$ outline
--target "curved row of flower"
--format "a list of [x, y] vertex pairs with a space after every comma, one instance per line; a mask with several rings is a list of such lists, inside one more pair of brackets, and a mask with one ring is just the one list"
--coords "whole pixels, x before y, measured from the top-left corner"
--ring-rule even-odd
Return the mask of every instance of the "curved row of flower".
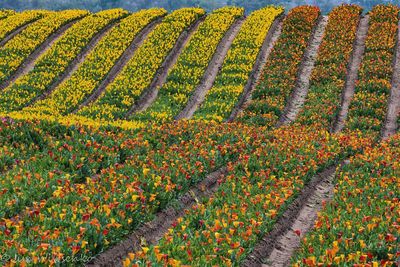
[[17, 13], [13, 10], [2, 9], [1, 11], [0, 9], [0, 20], [16, 14]]
[[225, 7], [211, 13], [199, 27], [183, 51], [167, 78], [166, 84], [159, 90], [157, 100], [144, 112], [135, 114], [129, 119], [134, 120], [139, 120], [145, 122], [161, 122], [170, 121], [184, 108], [192, 93], [200, 82], [204, 75], [209, 63], [222, 39], [237, 19], [243, 16], [244, 12], [243, 8]]
[[[86, 256], [92, 256], [117, 241], [128, 232], [150, 219], [156, 211], [165, 207], [167, 203], [187, 191], [189, 187], [200, 180], [214, 169], [236, 159], [239, 153], [249, 145], [238, 140], [249, 140], [249, 128], [237, 131], [236, 127], [228, 127], [221, 125], [192, 124], [181, 121], [179, 125], [168, 125], [139, 132], [135, 138], [124, 138], [119, 147], [124, 147], [128, 155], [124, 164], [116, 164], [92, 177], [74, 184], [68, 177], [63, 178], [46, 176], [43, 180], [53, 184], [53, 195], [47, 199], [43, 199], [13, 218], [1, 218], [0, 253], [13, 257], [28, 257], [43, 264], [55, 263], [57, 259], [73, 256], [82, 259]], [[80, 130], [74, 133], [71, 142], [81, 139], [82, 145], [87, 145], [88, 139], [80, 137]], [[61, 162], [70, 157], [63, 145], [58, 154]], [[37, 179], [43, 178], [32, 174]], [[24, 227], [30, 225], [29, 231]], [[34, 195], [38, 191], [29, 193]]]
[[357, 149], [364, 143], [355, 137], [349, 138], [345, 136], [331, 136], [325, 131], [316, 131], [312, 128], [300, 127], [290, 127], [273, 130], [265, 134], [267, 128], [263, 127], [253, 131], [250, 140], [253, 150], [242, 152], [237, 163], [231, 166], [229, 171], [224, 180], [220, 182], [218, 190], [211, 198], [199, 202], [188, 210], [184, 216], [176, 221], [156, 246], [145, 247], [135, 254], [131, 254], [124, 262], [124, 266], [146, 266], [155, 265], [179, 266], [183, 265], [206, 266], [239, 266], [241, 262], [252, 249], [260, 237], [269, 232], [274, 225], [277, 219], [302, 188], [305, 183], [315, 174], [326, 167], [335, 163], [353, 149]]
[[87, 15], [88, 11], [78, 10], [68, 10], [66, 11], [54, 12], [35, 22], [30, 25], [2, 47], [0, 49], [0, 83], [8, 79], [34, 50], [40, 46], [51, 34], [67, 23]]
[[272, 24], [276, 18], [283, 13], [284, 9], [275, 7], [267, 7], [262, 9], [255, 11], [248, 17], [234, 41], [226, 57], [220, 72], [217, 77], [212, 88], [207, 93], [205, 100], [194, 115], [194, 119], [200, 119], [217, 121], [221, 121], [225, 119], [229, 116], [243, 91], [245, 85], [248, 80], [251, 73], [257, 57]]
[[4, 90], [0, 96], [0, 111], [4, 112], [8, 112], [21, 109], [29, 104], [33, 100], [44, 93], [54, 83], [70, 64], [87, 45], [94, 36], [106, 26], [116, 20], [128, 14], [127, 11], [120, 9], [111, 9], [88, 16], [79, 21], [66, 31], [61, 38], [54, 43], [51, 48], [36, 61], [33, 69], [28, 73], [20, 78], [14, 83]]
[[394, 56], [399, 18], [399, 7], [392, 5], [381, 5], [373, 8], [370, 13], [370, 26], [366, 41], [366, 49], [363, 61], [360, 68], [359, 75], [359, 81], [355, 89], [355, 94], [351, 104], [348, 116], [347, 129], [360, 129], [366, 132], [379, 132], [384, 121], [387, 110], [387, 105], [391, 87], [391, 80], [393, 73], [393, 68], [392, 64]]
[[267, 61], [260, 79], [253, 93], [251, 102], [238, 119], [243, 122], [256, 123], [256, 124], [272, 126], [276, 123], [283, 110], [285, 104], [295, 85], [296, 75], [314, 27], [320, 14], [320, 10], [316, 7], [306, 6], [302, 6], [291, 9], [283, 23], [282, 32], [273, 49]]
[[347, 72], [347, 68], [349, 63], [355, 40], [357, 29], [361, 18], [362, 8], [356, 5], [343, 5], [335, 8], [330, 12], [327, 26], [325, 30], [325, 34], [318, 53], [316, 64], [311, 77], [311, 84], [307, 98], [303, 108], [296, 121], [297, 123], [310, 125], [312, 124], [324, 129], [329, 129], [341, 104], [341, 96], [345, 83]]
[[106, 77], [118, 59], [122, 56], [124, 52], [134, 40], [137, 35], [150, 23], [160, 17], [166, 14], [166, 10], [162, 9], [149, 9], [137, 12], [124, 19], [116, 26], [111, 29], [96, 45], [76, 71], [72, 73], [71, 77], [58, 86], [49, 97], [36, 103], [30, 107], [24, 109], [24, 111], [51, 114], [66, 113], [74, 109], [90, 94], [94, 91], [97, 87]]
[[92, 118], [113, 120], [115, 118], [122, 118], [141, 96], [151, 83], [157, 71], [174, 46], [181, 34], [185, 31], [202, 16], [206, 13], [203, 9], [195, 8], [185, 8], [173, 12], [160, 24], [153, 31], [124, 68], [115, 81], [108, 86], [102, 96], [94, 103], [83, 109], [80, 113]]
[[8, 17], [0, 21], [0, 41], [2, 40], [9, 34], [18, 28], [26, 24], [43, 17], [46, 13], [50, 13], [49, 12], [43, 11], [38, 11], [34, 10], [36, 11], [25, 11], [21, 13]]
[[303, 238], [301, 248], [292, 260], [293, 266], [395, 266], [399, 259], [400, 201], [398, 194], [400, 182], [400, 165], [398, 160], [400, 156], [400, 135], [397, 135], [387, 142], [381, 144], [374, 148], [370, 147], [365, 149], [364, 153], [353, 157], [348, 165], [343, 168], [338, 176], [338, 180], [333, 201], [325, 206], [314, 225], [314, 229]]

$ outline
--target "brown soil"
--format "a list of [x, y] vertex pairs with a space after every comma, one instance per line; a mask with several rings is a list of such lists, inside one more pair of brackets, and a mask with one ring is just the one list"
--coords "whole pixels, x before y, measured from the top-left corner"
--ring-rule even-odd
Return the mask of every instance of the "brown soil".
[[143, 241], [148, 245], [154, 245], [162, 238], [165, 233], [176, 220], [184, 215], [186, 210], [196, 203], [198, 199], [207, 198], [213, 195], [218, 188], [218, 180], [223, 178], [223, 177], [227, 172], [227, 168], [222, 168], [207, 176], [204, 180], [194, 187], [187, 193], [180, 198], [177, 207], [173, 208], [167, 208], [157, 214], [154, 220], [143, 225], [131, 234], [122, 242], [97, 256], [94, 260], [86, 265], [91, 267], [98, 266], [122, 266], [122, 260], [128, 256], [128, 253], [132, 253], [141, 249], [141, 245]]
[[133, 41], [117, 61], [91, 96], [86, 99], [81, 105], [72, 112], [74, 114], [84, 107], [97, 100], [105, 90], [110, 83], [112, 83], [132, 57], [136, 51], [142, 44], [147, 37], [156, 26], [161, 22], [163, 18], [159, 18], [148, 25], [135, 37]]
[[2, 47], [9, 41], [24, 30], [32, 23], [41, 18], [39, 17], [35, 19], [30, 21], [23, 25], [17, 28], [12, 31], [0, 41], [0, 47]]
[[86, 58], [88, 55], [101, 39], [115, 26], [116, 22], [109, 24], [96, 34], [88, 44], [77, 56], [69, 65], [65, 70], [47, 89], [44, 93], [33, 99], [26, 106], [32, 105], [38, 101], [45, 99], [49, 95], [62, 83], [71, 77], [71, 76], [78, 68]]
[[54, 43], [73, 25], [81, 19], [79, 18], [66, 24], [61, 27], [47, 38], [34, 52], [30, 54], [11, 76], [9, 79], [0, 84], [0, 91], [4, 90], [4, 89], [17, 80], [20, 76], [24, 75], [33, 69], [36, 60], [42, 55], [47, 52]]
[[277, 124], [277, 126], [285, 125], [289, 124], [295, 120], [303, 105], [306, 99], [309, 90], [310, 84], [310, 78], [315, 65], [315, 63], [320, 45], [324, 36], [325, 29], [328, 22], [328, 17], [323, 15], [318, 21], [310, 38], [309, 42], [298, 71], [295, 88], [294, 88], [287, 104], [284, 109], [282, 114]]
[[344, 89], [342, 95], [341, 108], [335, 122], [333, 127], [332, 132], [336, 133], [341, 131], [344, 128], [351, 102], [355, 92], [355, 86], [358, 79], [358, 71], [360, 67], [363, 57], [365, 49], [365, 43], [369, 26], [369, 16], [364, 16], [360, 21], [359, 26], [357, 32], [353, 50], [347, 72], [347, 75]]
[[396, 53], [393, 64], [393, 73], [391, 91], [390, 97], [388, 105], [388, 109], [386, 118], [381, 136], [384, 140], [395, 134], [398, 128], [397, 120], [400, 112], [400, 44], [399, 46], [400, 40], [400, 22], [398, 26], [397, 36], [396, 49]]
[[137, 102], [132, 107], [125, 116], [126, 119], [131, 115], [136, 112], [144, 111], [146, 109], [156, 100], [158, 93], [159, 88], [163, 86], [166, 81], [169, 72], [176, 63], [183, 50], [193, 35], [197, 30], [202, 22], [204, 21], [205, 17], [203, 17], [194, 24], [182, 33], [179, 37], [176, 43], [173, 48], [169, 54], [166, 58], [154, 77], [152, 82], [149, 87], [145, 90], [143, 94]]
[[[295, 250], [299, 247], [301, 240], [305, 233], [311, 229], [316, 218], [318, 211], [321, 210], [323, 201], [327, 201], [333, 197], [334, 180], [337, 166], [333, 166], [326, 169], [319, 174], [313, 177], [309, 183], [305, 186], [298, 196], [289, 206], [281, 217], [277, 221], [272, 231], [265, 235], [258, 243], [242, 264], [247, 267], [264, 266], [263, 263], [267, 263], [267, 266], [287, 266], [290, 262], [291, 257]], [[300, 237], [295, 233], [298, 229], [300, 232]]]
[[245, 86], [241, 97], [238, 103], [227, 120], [227, 122], [233, 122], [244, 107], [251, 97], [251, 94], [255, 88], [256, 84], [260, 77], [271, 52], [275, 43], [279, 37], [282, 30], [282, 26], [285, 15], [280, 15], [274, 22], [271, 27], [261, 48], [255, 63], [253, 69]]
[[208, 66], [199, 85], [197, 86], [184, 109], [176, 116], [175, 120], [190, 119], [193, 115], [199, 106], [204, 100], [207, 93], [212, 87], [217, 76], [221, 68], [225, 58], [228, 52], [244, 21], [244, 19], [239, 19], [232, 25], [221, 41], [217, 48], [215, 53]]

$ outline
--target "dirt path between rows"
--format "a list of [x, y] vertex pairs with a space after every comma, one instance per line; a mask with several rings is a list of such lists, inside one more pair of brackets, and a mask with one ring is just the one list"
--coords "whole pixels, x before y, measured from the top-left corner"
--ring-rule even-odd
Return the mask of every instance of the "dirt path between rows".
[[319, 49], [323, 39], [326, 26], [328, 22], [328, 16], [322, 16], [318, 21], [310, 38], [307, 48], [305, 52], [297, 74], [296, 83], [288, 102], [285, 107], [279, 120], [276, 126], [286, 125], [292, 123], [296, 118], [298, 114], [302, 108], [306, 99], [309, 90], [310, 84], [310, 78], [315, 65]]
[[40, 19], [42, 18], [38, 17], [14, 29], [3, 38], [0, 42], [0, 47], [2, 47], [17, 35], [27, 28], [30, 25]]
[[150, 86], [145, 90], [143, 94], [140, 98], [129, 110], [126, 114], [124, 119], [128, 119], [133, 113], [144, 111], [157, 99], [159, 89], [163, 86], [166, 81], [169, 72], [176, 63], [183, 50], [193, 35], [198, 29], [202, 22], [205, 20], [205, 15], [195, 23], [188, 29], [183, 32], [179, 37], [176, 43], [171, 51], [164, 61], [160, 68], [157, 71]]
[[75, 109], [72, 113], [75, 114], [84, 107], [97, 100], [105, 90], [109, 84], [113, 82], [123, 69], [124, 67], [134, 55], [136, 51], [142, 44], [146, 39], [147, 37], [153, 30], [164, 18], [159, 18], [149, 24], [141, 31], [137, 35], [129, 46], [123, 53], [120, 58], [119, 58], [111, 69], [97, 88], [92, 94], [91, 96], [87, 98], [84, 102]]
[[283, 214], [277, 221], [272, 231], [265, 235], [257, 244], [242, 264], [242, 266], [248, 267], [265, 266], [277, 267], [278, 266], [288, 266], [292, 255], [299, 246], [302, 238], [313, 226], [318, 213], [322, 208], [324, 202], [328, 201], [333, 198], [334, 180], [337, 166], [331, 166], [312, 178], [310, 182], [303, 188], [300, 194], [289, 206]]
[[398, 128], [398, 123], [397, 121], [399, 116], [400, 110], [400, 23], [399, 21], [397, 35], [396, 49], [395, 56], [393, 64], [393, 74], [391, 86], [390, 98], [388, 104], [388, 108], [386, 118], [381, 136], [385, 140], [391, 136], [395, 134]]
[[7, 80], [0, 84], [0, 91], [4, 90], [8, 86], [13, 83], [20, 77], [24, 75], [33, 69], [35, 65], [36, 60], [42, 55], [47, 52], [56, 41], [71, 27], [82, 18], [78, 18], [62, 26], [48, 37], [34, 52], [32, 52], [10, 77]]
[[271, 52], [282, 31], [283, 21], [286, 15], [282, 15], [277, 18], [272, 25], [260, 50], [255, 63], [253, 69], [245, 86], [241, 97], [231, 114], [227, 120], [227, 122], [233, 122], [246, 105], [251, 98], [251, 94], [255, 88], [265, 66]]
[[35, 104], [36, 102], [44, 99], [48, 96], [62, 83], [70, 78], [71, 76], [78, 68], [97, 44], [117, 23], [116, 21], [105, 26], [102, 30], [98, 32], [86, 46], [69, 65], [59, 77], [48, 87], [44, 93], [38, 96], [25, 105], [25, 107]]
[[122, 266], [122, 260], [128, 256], [128, 253], [132, 253], [141, 249], [142, 242], [144, 242], [148, 245], [154, 245], [160, 240], [175, 221], [180, 217], [184, 216], [185, 210], [189, 209], [202, 198], [208, 198], [214, 194], [218, 189], [219, 181], [227, 173], [227, 169], [224, 167], [210, 174], [201, 182], [190, 190], [180, 198], [174, 207], [167, 208], [155, 215], [155, 219], [154, 220], [143, 225], [131, 234], [125, 240], [99, 255], [91, 262], [85, 265], [90, 267], [111, 266]]
[[194, 113], [204, 100], [207, 93], [212, 87], [219, 72], [222, 66], [226, 56], [235, 38], [239, 32], [241, 27], [244, 22], [244, 18], [238, 20], [232, 25], [219, 44], [214, 55], [211, 60], [199, 85], [197, 86], [184, 109], [175, 117], [175, 120], [188, 119], [192, 118]]
[[360, 21], [356, 36], [355, 42], [353, 47], [353, 51], [351, 57], [347, 72], [347, 75], [344, 89], [342, 94], [341, 107], [333, 126], [332, 132], [336, 133], [341, 131], [345, 127], [345, 123], [347, 119], [348, 113], [353, 95], [354, 97], [356, 83], [358, 79], [358, 72], [362, 61], [364, 56], [366, 38], [367, 36], [369, 25], [369, 16], [364, 16]]

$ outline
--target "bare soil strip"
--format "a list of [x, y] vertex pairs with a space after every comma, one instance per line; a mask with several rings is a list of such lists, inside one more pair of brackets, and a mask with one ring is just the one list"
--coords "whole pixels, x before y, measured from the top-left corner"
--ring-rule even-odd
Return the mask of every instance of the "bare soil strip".
[[96, 34], [88, 44], [78, 55], [69, 65], [61, 75], [56, 79], [54, 83], [52, 83], [44, 93], [33, 99], [25, 107], [32, 105], [38, 101], [45, 99], [49, 95], [62, 83], [71, 77], [71, 76], [78, 68], [101, 39], [118, 23], [114, 22], [109, 24]]
[[128, 253], [132, 253], [141, 249], [141, 244], [146, 243], [147, 246], [156, 244], [163, 236], [176, 220], [184, 215], [186, 210], [203, 198], [207, 198], [213, 195], [218, 188], [218, 180], [223, 178], [223, 176], [227, 173], [227, 169], [224, 167], [210, 174], [201, 182], [179, 199], [177, 205], [173, 205], [176, 207], [170, 207], [156, 214], [154, 220], [143, 225], [131, 234], [122, 242], [97, 256], [94, 260], [86, 265], [91, 267], [98, 266], [122, 266], [122, 260], [128, 256]]
[[134, 55], [136, 51], [142, 44], [146, 39], [147, 37], [153, 30], [164, 18], [159, 18], [152, 22], [148, 25], [135, 37], [133, 41], [130, 45], [124, 52], [114, 65], [101, 83], [91, 96], [84, 101], [80, 106], [71, 113], [75, 114], [82, 108], [97, 100], [105, 90], [108, 85], [113, 82], [123, 69], [124, 67]]
[[39, 17], [35, 19], [30, 21], [25, 24], [18, 27], [11, 32], [4, 38], [0, 42], [0, 47], [3, 47], [6, 43], [12, 39], [17, 35], [27, 28], [30, 24], [41, 18]]
[[369, 16], [367, 15], [361, 19], [358, 28], [354, 45], [353, 46], [353, 50], [350, 61], [347, 71], [347, 75], [344, 89], [342, 95], [341, 108], [335, 122], [333, 126], [332, 132], [336, 133], [341, 131], [344, 128], [351, 102], [355, 92], [355, 86], [358, 79], [358, 73], [363, 57], [365, 49], [365, 43], [369, 26]]
[[212, 87], [219, 72], [221, 68], [225, 58], [228, 52], [244, 21], [244, 18], [243, 18], [236, 21], [231, 27], [225, 35], [218, 46], [215, 53], [208, 66], [199, 85], [195, 89], [193, 94], [189, 100], [185, 108], [175, 118], [175, 120], [190, 119], [201, 104], [204, 100], [207, 93]]
[[68, 23], [61, 27], [47, 38], [34, 52], [29, 55], [26, 59], [18, 68], [10, 78], [0, 84], [0, 91], [4, 90], [4, 89], [17, 80], [20, 76], [24, 75], [30, 71], [34, 68], [35, 62], [40, 56], [47, 52], [54, 43], [74, 24], [82, 18], [78, 18]]
[[289, 124], [295, 120], [305, 101], [309, 90], [310, 84], [310, 79], [312, 72], [314, 68], [320, 46], [323, 39], [326, 26], [328, 22], [328, 17], [323, 15], [318, 21], [311, 36], [309, 41], [308, 46], [305, 52], [297, 74], [296, 83], [295, 87], [289, 99], [290, 99], [285, 107], [281, 116], [277, 124], [277, 126], [285, 125]]
[[206, 16], [204, 16], [195, 23], [188, 29], [181, 34], [173, 48], [169, 54], [166, 58], [161, 66], [157, 71], [150, 86], [145, 90], [143, 94], [137, 102], [130, 109], [125, 116], [126, 119], [131, 115], [136, 112], [144, 111], [146, 109], [156, 100], [158, 93], [159, 89], [163, 86], [171, 69], [176, 63], [183, 50], [188, 42], [204, 20]]
[[252, 71], [246, 84], [244, 88], [243, 93], [238, 103], [227, 120], [227, 122], [233, 122], [251, 98], [251, 94], [255, 88], [258, 81], [261, 75], [265, 65], [274, 46], [282, 31], [283, 22], [285, 15], [281, 15], [275, 20], [270, 29], [263, 44], [259, 53]]
[[256, 267], [257, 266], [288, 266], [293, 252], [299, 247], [302, 237], [312, 228], [318, 212], [322, 209], [323, 203], [333, 198], [334, 180], [337, 166], [331, 166], [312, 178], [310, 182], [305, 186], [299, 195], [289, 206], [281, 217], [277, 221], [272, 231], [265, 235], [258, 243], [242, 264], [242, 266]]
[[395, 134], [398, 128], [397, 120], [400, 112], [400, 44], [399, 46], [400, 40], [400, 22], [399, 22], [397, 34], [396, 52], [393, 64], [393, 74], [391, 88], [390, 97], [388, 105], [388, 109], [387, 114], [382, 133], [382, 139], [387, 139], [391, 136]]

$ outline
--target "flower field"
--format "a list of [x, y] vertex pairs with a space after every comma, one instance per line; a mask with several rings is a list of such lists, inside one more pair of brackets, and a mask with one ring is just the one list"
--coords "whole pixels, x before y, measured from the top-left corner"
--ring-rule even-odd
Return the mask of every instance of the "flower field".
[[[287, 11], [278, 6], [269, 6], [247, 15], [242, 7], [228, 6], [209, 12], [199, 8], [184, 8], [170, 12], [157, 8], [132, 12], [119, 8], [92, 13], [82, 10], [50, 11], [22, 11], [0, 10], [0, 176], [0, 266], [6, 266], [159, 266], [261, 266], [273, 257], [272, 249], [279, 249], [286, 266], [394, 266], [400, 262], [400, 205], [399, 133], [381, 141], [380, 132], [384, 125], [390, 97], [400, 90], [395, 82], [400, 74], [394, 71], [400, 52], [398, 44], [400, 8], [394, 5], [378, 5], [368, 12], [356, 5], [339, 5], [325, 15], [315, 6], [299, 6]], [[298, 103], [299, 114], [292, 124], [280, 127], [276, 124], [287, 105], [291, 101], [304, 69], [312, 67], [304, 103]], [[301, 230], [293, 228], [306, 207], [316, 212], [305, 217], [310, 226]], [[176, 119], [194, 102], [199, 101], [190, 119]], [[322, 42], [316, 45], [312, 42], [322, 20], [327, 21], [322, 33]], [[306, 204], [320, 188], [329, 190], [324, 196], [318, 196], [316, 206]], [[333, 130], [339, 115], [345, 112], [343, 131]], [[237, 120], [225, 122], [235, 108], [239, 108]], [[238, 105], [245, 94], [250, 96], [243, 104]], [[315, 64], [310, 64], [312, 51], [316, 57]], [[291, 232], [296, 240], [284, 237]], [[343, 104], [349, 100], [348, 113]], [[265, 61], [257, 66], [265, 52]], [[356, 76], [355, 87], [349, 81]], [[249, 83], [256, 85], [247, 92]], [[343, 97], [354, 91], [348, 100]], [[327, 178], [332, 187], [324, 185]], [[211, 88], [199, 94], [199, 89]], [[325, 177], [329, 169], [333, 175]]]

